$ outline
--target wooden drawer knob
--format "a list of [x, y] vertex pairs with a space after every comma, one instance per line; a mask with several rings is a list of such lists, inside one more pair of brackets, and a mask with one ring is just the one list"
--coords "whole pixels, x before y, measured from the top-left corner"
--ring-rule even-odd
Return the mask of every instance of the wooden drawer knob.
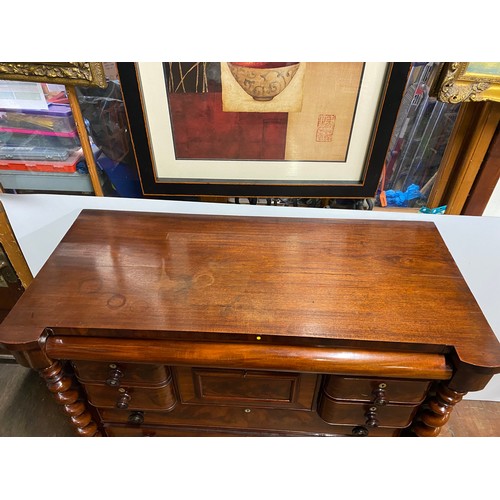
[[119, 396], [116, 403], [116, 407], [120, 409], [127, 409], [129, 405], [130, 399], [131, 401], [131, 397], [125, 390], [122, 392], [120, 392]]
[[[115, 367], [110, 370], [109, 375], [105, 382], [108, 386], [113, 387], [119, 387], [121, 382], [121, 378], [124, 376], [123, 372], [119, 369]], [[111, 365], [114, 366], [116, 365]]]
[[356, 436], [360, 436], [360, 437], [364, 436], [368, 436], [369, 432], [369, 431], [366, 427], [362, 426], [357, 426], [352, 429], [352, 435]]
[[378, 387], [374, 392], [374, 398], [373, 403], [377, 406], [383, 406], [387, 405], [388, 402], [385, 388]]
[[130, 414], [128, 418], [128, 422], [131, 424], [136, 425], [141, 425], [144, 421], [144, 413], [141, 411], [135, 411]]
[[377, 407], [370, 407], [368, 411], [365, 414], [366, 420], [365, 425], [368, 427], [378, 427], [379, 423], [378, 419], [376, 418], [377, 416]]

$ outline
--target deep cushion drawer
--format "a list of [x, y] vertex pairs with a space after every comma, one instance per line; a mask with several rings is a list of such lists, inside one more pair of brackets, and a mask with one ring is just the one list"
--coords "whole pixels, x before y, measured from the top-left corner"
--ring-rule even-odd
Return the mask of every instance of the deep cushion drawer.
[[77, 376], [82, 383], [91, 382], [101, 382], [114, 387], [118, 387], [122, 385], [163, 385], [170, 377], [170, 372], [168, 368], [162, 365], [126, 363], [112, 363], [85, 361], [74, 361], [73, 364]]
[[325, 422], [336, 425], [347, 425], [371, 427], [396, 427], [403, 428], [409, 425], [419, 405], [404, 405], [388, 404], [384, 406], [376, 406], [369, 403], [362, 403], [334, 400], [323, 393], [318, 406], [318, 413]]
[[312, 409], [318, 379], [318, 375], [308, 374], [238, 370], [229, 370], [202, 368], [195, 368], [175, 367], [175, 373], [181, 401], [190, 404], [207, 404], [269, 407], [276, 408], [284, 407], [298, 409]]
[[150, 388], [132, 386], [115, 388], [104, 385], [92, 384], [85, 384], [85, 389], [91, 404], [99, 408], [117, 408], [125, 410], [171, 410], [175, 405], [177, 400], [171, 379], [168, 383], [160, 387]]
[[391, 379], [383, 379], [361, 378], [334, 376], [328, 376], [325, 381], [324, 392], [330, 397], [335, 399], [374, 402], [385, 404], [388, 403], [421, 403], [425, 397], [430, 385], [430, 381]]

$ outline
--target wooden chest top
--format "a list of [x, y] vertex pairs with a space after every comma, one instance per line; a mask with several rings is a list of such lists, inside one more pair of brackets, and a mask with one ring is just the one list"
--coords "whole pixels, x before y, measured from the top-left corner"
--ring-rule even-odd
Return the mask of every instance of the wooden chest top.
[[67, 329], [70, 334], [84, 334], [89, 331], [149, 331], [159, 335], [174, 332], [179, 335], [198, 334], [254, 336], [325, 342], [383, 342], [413, 345], [437, 352], [455, 348], [463, 361], [498, 371], [500, 364], [499, 342], [489, 326], [435, 226], [429, 222], [178, 215], [97, 210], [84, 210], [0, 328], [0, 342], [10, 346], [34, 342], [45, 328]]

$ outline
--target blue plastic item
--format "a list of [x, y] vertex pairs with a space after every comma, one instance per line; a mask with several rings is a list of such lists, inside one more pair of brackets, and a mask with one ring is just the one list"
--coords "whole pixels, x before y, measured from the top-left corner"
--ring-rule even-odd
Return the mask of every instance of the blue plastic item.
[[444, 214], [447, 206], [445, 205], [433, 209], [427, 208], [429, 207], [422, 207], [419, 211], [420, 213], [431, 214]]
[[388, 206], [394, 206], [403, 207], [408, 206], [408, 201], [422, 197], [418, 185], [412, 184], [407, 189], [405, 192], [392, 190], [386, 190], [385, 194]]

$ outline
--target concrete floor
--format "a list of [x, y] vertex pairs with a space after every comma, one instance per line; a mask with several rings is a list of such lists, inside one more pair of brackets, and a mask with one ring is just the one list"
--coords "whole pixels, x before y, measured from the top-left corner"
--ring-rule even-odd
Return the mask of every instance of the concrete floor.
[[[0, 437], [69, 437], [74, 436], [73, 428], [59, 406], [53, 399], [40, 376], [34, 371], [15, 364], [8, 364], [0, 363]], [[445, 437], [500, 437], [500, 402], [470, 401], [465, 400], [458, 404], [452, 414], [450, 420], [442, 430], [440, 436]]]

